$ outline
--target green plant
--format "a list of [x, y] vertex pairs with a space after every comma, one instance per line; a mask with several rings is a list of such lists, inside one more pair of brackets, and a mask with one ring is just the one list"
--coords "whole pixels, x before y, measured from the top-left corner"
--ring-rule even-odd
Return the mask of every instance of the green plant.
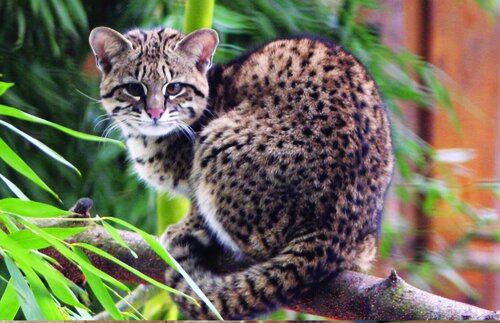
[[[126, 318], [117, 308], [110, 292], [116, 293], [112, 287], [128, 293], [130, 289], [124, 284], [92, 265], [84, 251], [95, 253], [117, 264], [151, 284], [163, 290], [185, 296], [196, 302], [192, 298], [150, 278], [106, 252], [86, 243], [69, 243], [63, 240], [85, 231], [87, 227], [83, 226], [40, 228], [27, 218], [48, 218], [59, 217], [60, 221], [78, 222], [77, 218], [63, 218], [72, 215], [72, 211], [65, 211], [43, 203], [33, 202], [8, 178], [0, 174], [1, 178], [7, 186], [19, 199], [9, 198], [0, 200], [0, 242], [0, 255], [6, 266], [10, 279], [3, 278], [6, 285], [0, 300], [0, 319], [15, 319], [20, 307], [26, 319], [41, 320], [86, 319], [93, 318], [86, 304], [89, 298], [87, 292], [65, 277], [52, 265], [58, 263], [55, 259], [40, 252], [40, 249], [50, 247], [54, 248], [84, 274], [88, 286], [97, 297], [98, 301], [115, 320]], [[147, 243], [171, 266], [178, 270], [201, 298], [213, 307], [189, 276], [170, 256], [152, 236], [120, 219], [98, 217], [94, 218], [79, 219], [88, 222], [99, 222], [120, 245], [129, 249], [132, 254], [137, 257], [126, 244], [115, 229], [105, 221], [117, 223], [140, 234]], [[99, 142], [112, 143], [123, 146], [119, 141], [90, 135], [73, 130], [5, 105], [0, 105], [0, 116], [13, 118], [49, 126], [79, 139]], [[35, 184], [59, 199], [58, 195], [39, 177], [19, 155], [6, 144], [0, 136], [0, 159]], [[51, 158], [80, 174], [79, 170], [56, 152], [43, 143], [7, 122], [0, 119], [0, 124], [34, 145]], [[14, 84], [0, 82], [0, 97]], [[136, 317], [134, 313], [129, 313], [132, 317]], [[79, 299], [87, 300], [82, 303]]]
[[[0, 68], [6, 79], [17, 84], [2, 97], [3, 104], [19, 107], [35, 116], [50, 120], [57, 120], [58, 124], [87, 133], [101, 134], [110, 123], [97, 121], [104, 113], [99, 107], [98, 88], [96, 76], [83, 73], [82, 68], [89, 56], [87, 36], [91, 25], [102, 19], [109, 20], [106, 15], [117, 7], [123, 6], [118, 0], [113, 3], [95, 1], [91, 3], [78, 0], [23, 1], [8, 0], [0, 2], [0, 18], [2, 25], [0, 32]], [[130, 223], [139, 224], [150, 230], [154, 230], [155, 218], [139, 211], [154, 207], [155, 195], [140, 183], [134, 180], [126, 161], [126, 151], [115, 145], [97, 145], [84, 141], [67, 141], [64, 136], [54, 135], [42, 127], [24, 126], [17, 120], [12, 120], [11, 125], [27, 131], [50, 147], [58, 147], [57, 151], [79, 170], [84, 177], [84, 181], [69, 168], [58, 168], [51, 158], [39, 157], [36, 148], [26, 144], [20, 144], [13, 138], [6, 136], [8, 130], [4, 126], [0, 131], [6, 143], [30, 161], [30, 167], [51, 187], [72, 188], [59, 191], [58, 195], [67, 208], [81, 196], [92, 196], [103, 214], [128, 214], [131, 210], [135, 215], [128, 218]], [[28, 185], [24, 177], [12, 169], [0, 164], [0, 172], [14, 182], [31, 198], [38, 201], [50, 202], [53, 198], [44, 191]], [[0, 188], [0, 196], [10, 196], [9, 190], [3, 184]], [[118, 138], [116, 133], [110, 133], [111, 138]], [[132, 24], [130, 19], [123, 24]]]
[[[371, 0], [327, 1], [276, 0], [219, 0], [215, 3], [213, 26], [219, 33], [221, 42], [215, 58], [216, 62], [224, 62], [242, 53], [250, 47], [279, 36], [301, 33], [316, 34], [342, 44], [362, 60], [379, 84], [392, 114], [398, 171], [394, 186], [394, 192], [400, 201], [420, 207], [417, 195], [423, 196], [423, 208], [429, 216], [434, 216], [437, 203], [446, 203], [472, 220], [469, 235], [491, 225], [491, 221], [481, 209], [465, 203], [461, 198], [452, 173], [446, 171], [440, 179], [426, 176], [431, 162], [446, 170], [450, 166], [440, 162], [438, 156], [430, 146], [410, 130], [403, 115], [404, 107], [403, 102], [411, 102], [425, 109], [431, 109], [437, 101], [455, 125], [460, 130], [450, 99], [453, 95], [443, 85], [434, 67], [408, 51], [395, 52], [382, 44], [376, 30], [364, 19], [363, 12], [377, 9], [381, 1]], [[97, 102], [80, 93], [87, 93], [92, 97], [98, 97], [96, 77], [82, 71], [82, 66], [88, 58], [89, 51], [86, 39], [89, 26], [106, 25], [121, 30], [135, 26], [144, 27], [159, 25], [182, 29], [184, 17], [185, 2], [178, 0], [89, 1], [73, 0], [27, 1], [4, 0], [0, 2], [0, 18], [4, 25], [0, 32], [0, 69], [8, 80], [16, 81], [16, 86], [2, 97], [2, 101], [48, 120], [56, 120], [60, 124], [89, 133], [95, 128], [96, 133], [102, 132], [107, 125], [106, 121], [96, 126], [96, 120], [101, 113]], [[98, 146], [82, 141], [67, 141], [64, 136], [56, 136], [40, 128], [21, 127], [18, 121], [14, 120], [9, 124], [27, 131], [44, 142], [48, 147], [53, 147], [83, 174], [84, 182], [68, 167], [56, 167], [51, 158], [41, 158], [37, 149], [6, 134], [9, 129], [1, 126], [0, 134], [6, 143], [21, 154], [36, 174], [65, 201], [70, 203], [82, 196], [92, 196], [101, 214], [114, 214], [125, 217], [127, 221], [153, 232], [155, 225], [155, 194], [129, 176], [125, 152], [115, 144]], [[475, 296], [471, 288], [463, 283], [456, 271], [453, 254], [465, 249], [469, 240], [465, 239], [456, 246], [450, 246], [450, 253], [437, 257], [431, 254], [424, 255], [422, 263], [415, 264], [408, 257], [400, 259], [397, 252], [405, 242], [416, 234], [412, 225], [402, 213], [385, 222], [381, 250], [382, 257], [391, 261], [398, 268], [409, 269], [411, 282], [425, 288], [435, 287], [443, 277], [451, 277], [456, 285], [470, 296]], [[51, 195], [26, 181], [24, 176], [0, 162], [0, 173], [28, 196], [38, 201], [53, 201]], [[476, 0], [494, 16], [498, 0]], [[13, 194], [7, 186], [0, 185], [0, 195], [9, 197]], [[485, 188], [499, 191], [497, 184]]]

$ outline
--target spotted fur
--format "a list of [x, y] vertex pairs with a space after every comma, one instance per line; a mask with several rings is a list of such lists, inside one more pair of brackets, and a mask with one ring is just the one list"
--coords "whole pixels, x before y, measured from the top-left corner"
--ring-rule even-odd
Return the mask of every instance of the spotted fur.
[[[191, 212], [180, 224], [170, 227], [163, 237], [164, 244], [193, 278], [226, 319], [251, 318], [286, 304], [294, 297], [343, 269], [367, 270], [374, 259], [385, 193], [390, 182], [393, 166], [392, 144], [387, 113], [375, 83], [363, 66], [350, 54], [337, 45], [313, 38], [293, 38], [273, 41], [227, 64], [209, 67], [217, 41], [215, 32], [205, 29], [185, 36], [171, 29], [134, 30], [123, 35], [101, 26], [92, 32], [90, 41], [103, 75], [101, 90], [104, 107], [122, 127], [132, 159], [141, 178], [160, 190], [187, 194], [194, 200]], [[197, 307], [185, 299], [175, 297], [184, 313], [193, 318], [212, 318], [206, 306]], [[133, 98], [122, 88], [126, 82], [141, 82], [149, 89], [146, 97]], [[170, 269], [165, 276], [168, 284], [188, 294], [194, 295], [177, 273]], [[165, 84], [182, 81], [185, 91], [173, 98], [161, 92]], [[239, 270], [227, 272], [224, 268], [216, 270], [213, 264], [221, 257], [229, 257]], [[160, 122], [155, 122], [146, 110], [159, 107], [165, 110]]]

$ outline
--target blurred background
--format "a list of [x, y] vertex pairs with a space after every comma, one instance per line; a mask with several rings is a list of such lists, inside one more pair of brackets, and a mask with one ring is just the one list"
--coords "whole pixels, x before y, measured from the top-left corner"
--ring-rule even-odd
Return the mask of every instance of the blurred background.
[[[411, 284], [444, 296], [491, 309], [500, 309], [500, 130], [500, 24], [497, 18], [500, 2], [493, 0], [216, 0], [213, 26], [219, 33], [221, 41], [215, 60], [220, 63], [239, 55], [249, 48], [277, 37], [296, 34], [316, 34], [341, 44], [362, 60], [379, 84], [392, 119], [397, 169], [387, 203], [379, 261], [372, 274], [386, 276], [393, 267]], [[64, 0], [30, 1], [0, 0], [0, 72], [3, 81], [15, 83], [0, 102], [80, 131], [119, 138], [119, 132], [105, 132], [108, 126], [98, 102], [98, 76], [87, 40], [89, 32], [95, 26], [104, 25], [123, 31], [137, 27], [163, 26], [182, 29], [184, 2], [177, 0]], [[120, 217], [154, 234], [156, 224], [155, 193], [137, 181], [131, 170], [125, 150], [113, 145], [87, 142], [25, 123], [11, 122], [44, 142], [79, 168], [82, 176], [58, 165], [28, 144], [0, 129], [0, 134], [60, 196], [66, 209], [80, 197], [87, 196], [94, 200], [96, 213]], [[0, 173], [14, 181], [31, 199], [55, 204], [60, 203], [1, 163]], [[10, 192], [0, 181], [0, 197], [12, 196]], [[282, 313], [274, 318], [288, 317]]]

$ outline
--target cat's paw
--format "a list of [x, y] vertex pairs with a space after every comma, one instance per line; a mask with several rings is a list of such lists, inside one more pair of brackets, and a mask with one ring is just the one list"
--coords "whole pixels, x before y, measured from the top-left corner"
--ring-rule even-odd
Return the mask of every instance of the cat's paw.
[[207, 248], [211, 246], [212, 240], [209, 234], [206, 230], [200, 228], [198, 229], [190, 228], [177, 224], [176, 225], [172, 225], [167, 228], [160, 238], [160, 241], [163, 247], [170, 252], [173, 252], [177, 247], [192, 246], [194, 245], [199, 247], [203, 247]]

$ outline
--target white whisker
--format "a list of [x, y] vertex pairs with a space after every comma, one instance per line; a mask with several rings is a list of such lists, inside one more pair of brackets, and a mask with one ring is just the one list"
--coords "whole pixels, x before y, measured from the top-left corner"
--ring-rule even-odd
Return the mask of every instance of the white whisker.
[[126, 122], [123, 120], [117, 119], [115, 118], [111, 124], [105, 129], [102, 136], [107, 138], [110, 134], [113, 131], [120, 128], [120, 125], [124, 124]]
[[95, 102], [96, 103], [101, 103], [101, 100], [99, 99], [94, 98], [89, 95], [86, 94], [80, 90], [76, 88], [75, 89], [76, 91], [83, 96]]
[[100, 125], [105, 122], [111, 121], [111, 117], [107, 115], [102, 115], [98, 117], [97, 117], [95, 121], [96, 123], [93, 130], [96, 130], [99, 126]]
[[184, 123], [184, 122], [181, 121], [175, 124], [180, 128], [178, 129], [182, 131], [180, 132], [185, 135], [191, 142], [194, 142], [196, 138], [195, 133], [191, 127]]

